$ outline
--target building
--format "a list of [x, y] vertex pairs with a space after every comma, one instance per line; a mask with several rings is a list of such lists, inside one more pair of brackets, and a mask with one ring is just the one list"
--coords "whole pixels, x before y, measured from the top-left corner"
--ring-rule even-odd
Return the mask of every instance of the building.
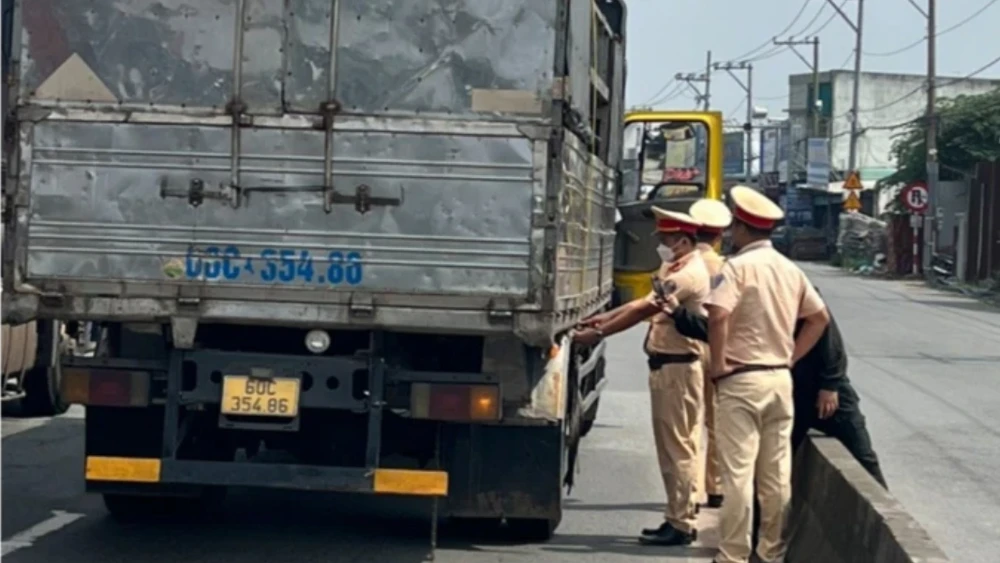
[[[860, 74], [859, 107], [859, 137], [857, 145], [857, 166], [866, 188], [893, 172], [896, 168], [890, 157], [892, 143], [901, 126], [923, 115], [926, 110], [926, 75], [865, 72]], [[830, 161], [832, 172], [831, 182], [841, 179], [849, 164], [850, 130], [850, 114], [854, 82], [852, 70], [833, 70], [819, 74], [817, 136], [830, 138]], [[798, 74], [789, 77], [789, 101], [788, 110], [793, 140], [792, 173], [796, 178], [805, 173], [805, 140], [809, 135], [817, 108], [810, 107], [813, 85], [813, 74]], [[986, 93], [1000, 86], [1000, 80], [938, 76], [937, 81], [937, 93], [940, 98]]]
[[[788, 125], [788, 186], [810, 192], [814, 200], [813, 226], [836, 233], [845, 176], [849, 166], [851, 111], [854, 80], [853, 72], [848, 70], [834, 70], [819, 73], [818, 104], [811, 106], [814, 76], [810, 73], [789, 76]], [[926, 75], [864, 72], [860, 76], [857, 155], [856, 163], [864, 189], [861, 195], [864, 212], [873, 215], [881, 214], [893, 194], [875, 194], [874, 188], [877, 181], [893, 173], [896, 169], [890, 153], [895, 137], [906, 124], [926, 113]], [[829, 177], [826, 185], [811, 185], [806, 183], [807, 155], [807, 139], [811, 136], [829, 139]], [[939, 98], [983, 94], [1000, 86], [1000, 80], [937, 76], [937, 93]]]

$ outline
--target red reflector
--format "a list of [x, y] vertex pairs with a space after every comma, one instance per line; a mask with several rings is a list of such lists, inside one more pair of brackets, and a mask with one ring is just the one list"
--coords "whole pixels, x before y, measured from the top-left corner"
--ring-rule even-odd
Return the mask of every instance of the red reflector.
[[441, 420], [460, 420], [467, 419], [469, 415], [470, 389], [465, 385], [434, 385], [431, 391], [428, 412], [429, 418]]
[[89, 385], [89, 399], [88, 404], [96, 406], [127, 406], [131, 405], [132, 376], [131, 372], [96, 371], [91, 374]]

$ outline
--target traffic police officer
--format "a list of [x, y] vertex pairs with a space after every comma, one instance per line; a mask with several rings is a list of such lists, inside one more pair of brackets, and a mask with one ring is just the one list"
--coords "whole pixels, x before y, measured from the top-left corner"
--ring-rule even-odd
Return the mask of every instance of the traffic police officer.
[[[770, 246], [770, 233], [784, 214], [780, 208], [764, 195], [741, 185], [729, 191], [734, 204], [733, 245], [737, 252], [712, 281], [712, 291], [705, 304], [708, 312], [711, 372], [717, 395], [716, 432], [725, 499], [720, 516], [720, 545], [716, 563], [746, 563], [751, 555], [751, 511], [755, 481], [761, 506], [761, 531], [757, 554], [764, 563], [782, 562], [787, 548], [783, 537], [791, 500], [791, 436], [793, 420], [792, 380], [789, 368], [818, 342], [830, 319], [823, 301], [800, 269]], [[797, 338], [794, 334], [798, 320], [803, 322]]]
[[[632, 302], [614, 311], [588, 319], [584, 324], [591, 327], [575, 333], [574, 340], [588, 344], [627, 329], [652, 316], [644, 348], [648, 356], [653, 428], [658, 459], [667, 495], [665, 520], [660, 527], [642, 530], [641, 542], [658, 545], [688, 545], [696, 539], [696, 490], [699, 471], [698, 464], [697, 435], [702, 408], [703, 374], [700, 359], [702, 347], [697, 341], [680, 335], [669, 317], [660, 311], [659, 298], [654, 290], [650, 295]], [[709, 292], [709, 276], [700, 253], [696, 247], [697, 222], [686, 214], [668, 211], [653, 207], [660, 244], [657, 250], [663, 263], [657, 278], [665, 287], [672, 287], [672, 295], [688, 309], [704, 311], [703, 304]]]
[[[700, 199], [690, 206], [689, 213], [700, 225], [697, 235], [698, 247], [710, 276], [714, 277], [720, 273], [724, 260], [716, 251], [716, 247], [721, 244], [722, 234], [732, 223], [732, 214], [726, 205], [720, 201], [712, 199]], [[706, 343], [702, 358], [702, 367], [704, 376], [704, 415], [707, 439], [705, 446], [705, 462], [704, 481], [708, 508], [719, 508], [723, 500], [721, 478], [715, 440], [715, 393], [711, 378], [706, 375], [710, 372], [708, 347]]]

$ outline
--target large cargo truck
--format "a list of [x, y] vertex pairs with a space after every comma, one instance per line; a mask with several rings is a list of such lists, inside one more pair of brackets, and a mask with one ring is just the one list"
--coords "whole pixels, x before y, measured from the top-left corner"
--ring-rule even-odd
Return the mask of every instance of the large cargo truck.
[[95, 358], [66, 357], [62, 367], [63, 400], [86, 405], [86, 483], [117, 517], [203, 508], [226, 486], [246, 486], [428, 496], [443, 516], [505, 522], [525, 535], [546, 539], [559, 523], [565, 485], [572, 483], [577, 443], [594, 420], [604, 375], [603, 349], [574, 346], [568, 334], [580, 319], [606, 307], [610, 298], [624, 88], [625, 6], [621, 0], [156, 0], [49, 0], [20, 3], [14, 13], [11, 93], [15, 134], [4, 190], [11, 211], [5, 225], [3, 321], [61, 320], [99, 323], [101, 336]]

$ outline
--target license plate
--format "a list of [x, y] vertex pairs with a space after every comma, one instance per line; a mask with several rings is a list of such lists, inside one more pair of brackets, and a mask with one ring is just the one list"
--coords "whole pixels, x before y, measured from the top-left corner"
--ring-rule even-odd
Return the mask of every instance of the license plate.
[[265, 378], [245, 376], [227, 375], [223, 381], [221, 412], [228, 415], [281, 417], [294, 417], [298, 415], [300, 382], [297, 378]]

